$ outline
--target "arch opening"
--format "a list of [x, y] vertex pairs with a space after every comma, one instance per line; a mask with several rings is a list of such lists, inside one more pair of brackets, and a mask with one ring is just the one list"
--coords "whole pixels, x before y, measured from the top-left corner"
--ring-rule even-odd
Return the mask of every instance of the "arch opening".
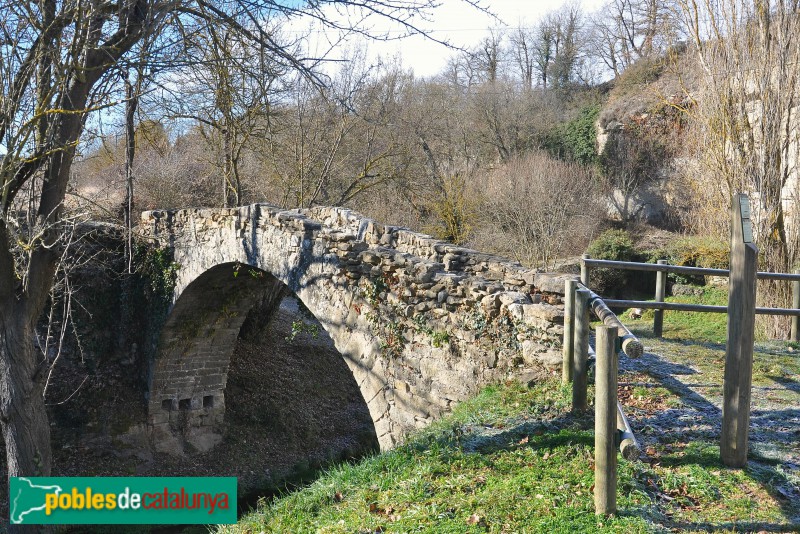
[[[226, 411], [238, 419], [232, 422], [240, 428], [247, 417], [265, 433], [278, 432], [289, 438], [314, 441], [314, 434], [331, 436], [329, 421], [336, 409], [325, 395], [338, 390], [337, 403], [345, 402], [356, 422], [338, 430], [359, 434], [331, 442], [341, 444], [340, 451], [315, 452], [316, 456], [351, 457], [377, 448], [377, 439], [368, 408], [350, 370], [321, 325], [283, 283], [268, 272], [237, 263], [224, 263], [207, 270], [188, 285], [178, 298], [163, 327], [156, 355], [150, 369], [148, 415], [154, 446], [157, 451], [178, 454], [207, 451], [221, 443], [229, 427]], [[269, 370], [267, 376], [257, 373], [236, 375], [233, 391], [226, 391], [232, 362], [237, 363], [241, 355], [246, 360], [240, 367], [251, 368], [261, 366]], [[315, 399], [306, 409], [319, 412], [303, 421], [292, 410], [299, 397]], [[331, 387], [331, 376], [338, 377], [336, 387]]]

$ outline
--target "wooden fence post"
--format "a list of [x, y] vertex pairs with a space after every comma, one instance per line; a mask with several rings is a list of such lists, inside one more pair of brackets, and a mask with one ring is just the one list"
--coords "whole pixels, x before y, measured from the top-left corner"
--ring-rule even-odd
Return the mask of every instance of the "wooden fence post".
[[574, 312], [574, 336], [572, 410], [574, 412], [586, 411], [588, 407], [587, 394], [587, 362], [589, 346], [589, 304], [590, 292], [585, 289], [578, 289], [576, 293]]
[[595, 427], [595, 474], [594, 501], [596, 514], [608, 515], [616, 512], [617, 461], [616, 437], [617, 433], [617, 354], [616, 350], [617, 332], [615, 327], [597, 326], [596, 331]]
[[[655, 302], [664, 302], [666, 290], [667, 273], [664, 271], [657, 271], [656, 279]], [[656, 338], [661, 338], [663, 334], [663, 326], [664, 310], [655, 310], [654, 314], [653, 333]], [[658, 260], [658, 265], [664, 265], [668, 264], [667, 260]]]
[[720, 453], [722, 462], [728, 467], [744, 467], [747, 462], [748, 434], [749, 428], [755, 317], [756, 281], [758, 250], [753, 241], [749, 202], [745, 194], [736, 194], [732, 203], [732, 224], [726, 359], [724, 372], [722, 432]]
[[577, 288], [577, 280], [565, 280], [564, 316], [563, 356], [562, 363], [562, 383], [566, 384], [572, 380], [574, 352], [574, 316], [575, 296]]
[[[792, 281], [792, 307], [795, 309], [800, 309], [800, 281]], [[800, 318], [797, 316], [792, 316], [791, 325], [791, 333], [790, 340], [795, 342], [800, 341], [800, 330], [798, 327], [800, 322]], [[795, 269], [792, 274], [800, 274], [800, 269]]]
[[589, 286], [589, 267], [584, 260], [591, 258], [588, 254], [583, 254], [581, 261], [581, 275], [580, 280], [583, 285], [588, 288]]

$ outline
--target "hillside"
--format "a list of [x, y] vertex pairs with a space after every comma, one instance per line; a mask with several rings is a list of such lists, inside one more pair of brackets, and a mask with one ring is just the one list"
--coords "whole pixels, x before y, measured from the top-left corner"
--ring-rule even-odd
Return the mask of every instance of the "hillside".
[[684, 47], [677, 47], [662, 56], [642, 59], [630, 67], [614, 82], [598, 114], [596, 125], [598, 159], [609, 186], [609, 216], [622, 222], [646, 222], [665, 229], [685, 230], [691, 219], [689, 212], [693, 210], [686, 192], [696, 168], [697, 146], [693, 121], [694, 109], [701, 84], [700, 69], [695, 55]]

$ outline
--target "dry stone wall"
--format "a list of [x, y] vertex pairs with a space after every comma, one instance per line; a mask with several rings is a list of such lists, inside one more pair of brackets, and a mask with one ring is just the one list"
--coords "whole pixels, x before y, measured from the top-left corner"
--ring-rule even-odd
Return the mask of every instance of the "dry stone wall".
[[164, 451], [176, 447], [174, 440], [187, 439], [199, 449], [213, 447], [223, 421], [225, 384], [231, 349], [248, 310], [280, 281], [295, 293], [328, 332], [353, 373], [371, 413], [381, 447], [390, 448], [410, 430], [425, 425], [487, 384], [511, 378], [537, 367], [559, 367], [563, 329], [563, 308], [561, 304], [565, 276], [534, 272], [514, 262], [447, 243], [407, 229], [382, 224], [346, 209], [324, 207], [287, 211], [261, 203], [234, 209], [197, 209], [143, 212], [139, 233], [157, 246], [171, 249], [178, 267], [173, 309], [162, 332], [150, 379], [149, 421]]

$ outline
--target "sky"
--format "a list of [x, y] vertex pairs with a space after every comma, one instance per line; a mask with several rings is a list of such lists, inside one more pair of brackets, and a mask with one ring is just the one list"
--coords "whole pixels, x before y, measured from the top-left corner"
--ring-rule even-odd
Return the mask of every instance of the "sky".
[[[480, 42], [488, 33], [490, 28], [515, 28], [532, 26], [546, 14], [563, 6], [569, 0], [484, 0], [482, 4], [497, 15], [496, 19], [460, 0], [440, 0], [441, 6], [435, 9], [429, 21], [418, 21], [419, 26], [437, 40], [449, 42], [458, 47], [468, 48]], [[385, 42], [373, 40], [365, 42], [372, 60], [379, 55], [385, 59], [399, 57], [404, 68], [413, 70], [415, 76], [428, 77], [439, 73], [456, 51], [425, 37], [418, 35]], [[337, 46], [328, 52], [332, 38], [329, 32], [313, 31], [311, 35], [311, 46], [316, 54], [327, 54], [327, 58], [340, 59], [343, 51], [349, 50], [347, 46]], [[374, 32], [388, 31], [391, 36], [400, 35], [400, 28], [377, 19], [371, 24]], [[605, 0], [579, 0], [585, 14], [589, 14], [598, 10]], [[353, 38], [351, 45], [365, 40]], [[298, 28], [305, 23], [297, 21], [293, 24]]]

